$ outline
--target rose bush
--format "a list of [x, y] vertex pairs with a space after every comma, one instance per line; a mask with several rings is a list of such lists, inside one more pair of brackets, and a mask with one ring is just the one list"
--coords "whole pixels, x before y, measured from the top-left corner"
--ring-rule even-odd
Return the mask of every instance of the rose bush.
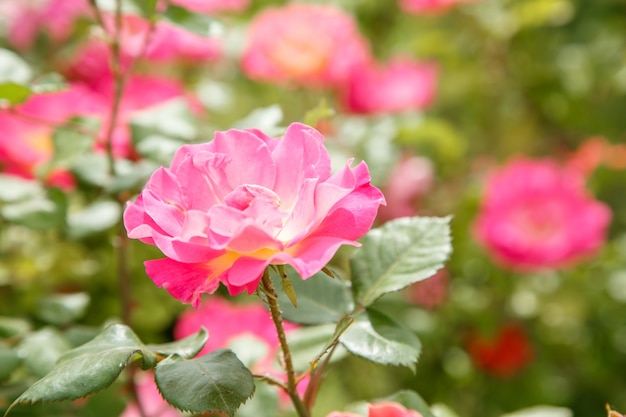
[[214, 292], [222, 281], [231, 293], [254, 292], [265, 268], [271, 264], [279, 265], [290, 264], [305, 280], [322, 269], [342, 244], [359, 245], [355, 240], [365, 234], [372, 225], [379, 206], [385, 202], [382, 193], [371, 184], [367, 166], [363, 161], [352, 169], [349, 164], [331, 176], [330, 158], [323, 144], [323, 136], [313, 128], [300, 124], [291, 124], [281, 139], [270, 138], [258, 130], [231, 130], [216, 133], [213, 142], [183, 146], [177, 151], [169, 168], [160, 168], [151, 177], [137, 200], [126, 207], [123, 220], [130, 237], [158, 247], [168, 257], [145, 262], [147, 273], [157, 285], [164, 287], [172, 296], [184, 302], [199, 306], [201, 294]]

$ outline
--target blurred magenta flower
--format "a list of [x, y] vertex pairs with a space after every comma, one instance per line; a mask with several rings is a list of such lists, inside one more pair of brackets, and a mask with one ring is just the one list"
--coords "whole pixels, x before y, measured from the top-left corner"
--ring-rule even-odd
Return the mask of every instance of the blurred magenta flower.
[[612, 213], [608, 207], [589, 196], [584, 187], [583, 177], [577, 171], [559, 167], [556, 163], [546, 160], [517, 159], [512, 161], [492, 174], [488, 179], [480, 211], [475, 224], [475, 235], [493, 257], [505, 266], [524, 271], [568, 266], [581, 258], [592, 254], [604, 244]]
[[501, 327], [494, 336], [488, 338], [476, 333], [470, 335], [467, 341], [467, 349], [470, 356], [478, 368], [489, 374], [501, 378], [510, 378], [517, 374], [529, 364], [533, 357], [533, 349], [524, 329], [519, 325], [515, 323], [510, 323]]
[[27, 49], [33, 46], [39, 34], [45, 34], [49, 40], [56, 44], [64, 42], [72, 33], [76, 20], [81, 17], [89, 17], [91, 13], [87, 0], [31, 0], [9, 1], [0, 1], [0, 11], [6, 23], [7, 38], [10, 44], [18, 49]]
[[[32, 95], [27, 101], [8, 110], [0, 110], [0, 163], [3, 173], [14, 175], [28, 179], [35, 179], [38, 170], [51, 160], [54, 151], [52, 136], [56, 128], [62, 125], [73, 117], [78, 116], [95, 115], [101, 107], [99, 98], [82, 85], [74, 84], [65, 90], [52, 93]], [[50, 173], [47, 182], [65, 189], [72, 187], [74, 182], [72, 177], [68, 172], [56, 170]]]
[[362, 114], [393, 113], [424, 108], [431, 104], [435, 95], [437, 79], [437, 70], [434, 64], [415, 61], [407, 58], [396, 58], [382, 65], [376, 65], [369, 63], [357, 66], [352, 71], [346, 85], [343, 96], [344, 105], [348, 111]]
[[390, 175], [384, 190], [387, 205], [382, 207], [379, 211], [378, 219], [382, 221], [387, 221], [396, 218], [409, 216], [413, 216], [417, 214], [417, 203], [420, 197], [424, 196], [431, 188], [434, 181], [434, 168], [432, 163], [428, 158], [417, 156], [403, 156], [395, 166]]
[[438, 14], [446, 11], [458, 4], [471, 2], [477, 0], [399, 0], [400, 7], [404, 12], [414, 14]]
[[171, 0], [171, 3], [188, 9], [195, 12], [209, 14], [218, 14], [222, 12], [241, 12], [246, 10], [250, 4], [250, 0]]
[[355, 18], [335, 6], [297, 3], [291, 3], [283, 7], [272, 7], [266, 9], [253, 18], [249, 28], [248, 43], [242, 59], [243, 70], [251, 78], [264, 81], [279, 82], [293, 82], [300, 85], [327, 87], [339, 85], [346, 81], [354, 66], [363, 64], [371, 60], [368, 42], [359, 32]]
[[[368, 417], [422, 417], [422, 415], [416, 411], [407, 409], [399, 403], [391, 402], [383, 402], [379, 403], [373, 403], [368, 405]], [[332, 412], [326, 417], [361, 417], [360, 415], [346, 412]]]
[[123, 219], [130, 237], [156, 246], [168, 257], [145, 262], [146, 271], [153, 281], [181, 301], [198, 307], [202, 293], [213, 293], [222, 281], [233, 295], [243, 291], [254, 292], [266, 267], [271, 264], [279, 265], [290, 264], [305, 280], [322, 269], [342, 244], [358, 246], [356, 241], [370, 229], [379, 206], [385, 202], [382, 192], [370, 184], [369, 170], [363, 161], [352, 169], [349, 164], [331, 176], [330, 158], [323, 144], [324, 137], [313, 128], [300, 124], [291, 124], [281, 139], [271, 138], [255, 129], [217, 132], [212, 142], [183, 146], [177, 151], [169, 168], [160, 168], [152, 176], [135, 202], [128, 204]]

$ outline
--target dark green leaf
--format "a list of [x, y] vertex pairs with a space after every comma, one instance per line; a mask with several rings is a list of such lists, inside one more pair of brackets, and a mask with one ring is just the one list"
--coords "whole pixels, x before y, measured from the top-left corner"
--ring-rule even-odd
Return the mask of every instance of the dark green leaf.
[[345, 348], [352, 353], [376, 363], [391, 365], [406, 366], [415, 371], [415, 366], [421, 351], [421, 344], [416, 335], [383, 314], [374, 310], [370, 310], [357, 316], [354, 323], [349, 327], [341, 337], [340, 341]]
[[[339, 279], [332, 279], [322, 272], [316, 274], [306, 280], [302, 280], [294, 269], [288, 266], [285, 270], [298, 297], [298, 307], [293, 307], [285, 293], [279, 293], [279, 300], [285, 319], [294, 323], [309, 324], [331, 323], [336, 322], [344, 315], [351, 312], [354, 307], [350, 291], [345, 282]], [[278, 285], [281, 277], [273, 276], [274, 286]]]
[[232, 417], [241, 404], [253, 395], [255, 387], [253, 378], [250, 372], [239, 360], [232, 351], [225, 349], [219, 349], [208, 354], [192, 360], [186, 360], [177, 355], [172, 356], [160, 362], [157, 366], [155, 372], [155, 380], [162, 395], [173, 406], [181, 410], [199, 413], [208, 412], [220, 412]]
[[83, 316], [90, 301], [88, 293], [75, 293], [73, 294], [56, 294], [44, 297], [38, 301], [36, 313], [40, 319], [48, 323], [60, 326], [66, 325], [75, 321]]
[[9, 378], [13, 372], [20, 364], [21, 360], [17, 353], [13, 350], [2, 346], [0, 346], [0, 382], [5, 380]]
[[6, 82], [0, 83], [0, 102], [3, 101], [7, 102], [12, 105], [16, 105], [26, 101], [31, 94], [31, 90], [27, 86], [13, 82]]
[[436, 218], [415, 217], [396, 219], [379, 228], [371, 230], [364, 238], [362, 247], [354, 254], [351, 260], [353, 289], [354, 295], [358, 303], [364, 306], [368, 306], [381, 296], [387, 293], [399, 290], [411, 284], [434, 275], [451, 253], [451, 243], [449, 225], [449, 218]]
[[163, 356], [178, 355], [184, 358], [191, 358], [197, 355], [202, 349], [206, 343], [209, 336], [207, 331], [205, 328], [201, 328], [199, 332], [177, 341], [163, 344], [153, 344], [147, 345], [147, 348], [158, 354]]
[[155, 353], [148, 351], [131, 329], [124, 325], [114, 324], [105, 329], [91, 341], [62, 355], [52, 370], [44, 377], [28, 388], [11, 406], [9, 410], [18, 404], [45, 401], [60, 401], [81, 398], [101, 390], [112, 384], [126, 366], [136, 360], [140, 360], [143, 369], [148, 369], [154, 367], [156, 363]]
[[210, 37], [215, 35], [221, 25], [218, 21], [208, 16], [191, 12], [182, 7], [176, 6], [170, 4], [169, 6], [163, 15], [164, 18], [172, 23], [200, 36], [205, 37]]

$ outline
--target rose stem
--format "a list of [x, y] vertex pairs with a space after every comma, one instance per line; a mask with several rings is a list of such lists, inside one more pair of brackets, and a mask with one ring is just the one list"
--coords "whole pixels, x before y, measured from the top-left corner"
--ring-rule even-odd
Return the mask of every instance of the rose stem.
[[265, 270], [262, 277], [262, 289], [266, 295], [266, 302], [269, 307], [271, 316], [275, 326], [283, 355], [285, 370], [287, 374], [287, 387], [286, 391], [293, 403], [299, 417], [310, 417], [310, 412], [305, 406], [297, 391], [297, 384], [291, 354], [283, 324], [282, 312], [278, 304], [276, 291], [270, 278], [268, 270]]

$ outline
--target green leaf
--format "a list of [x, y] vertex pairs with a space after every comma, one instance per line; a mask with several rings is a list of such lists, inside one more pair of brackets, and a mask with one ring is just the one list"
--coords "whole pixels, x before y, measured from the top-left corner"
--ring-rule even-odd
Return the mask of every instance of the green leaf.
[[180, 141], [190, 141], [196, 138], [197, 134], [197, 129], [194, 121], [194, 117], [186, 100], [181, 98], [179, 99], [171, 99], [165, 102], [140, 111], [134, 112], [131, 124], [134, 142], [138, 145], [147, 137], [154, 134], [177, 139], [181, 145]]
[[55, 294], [44, 297], [38, 300], [36, 312], [37, 317], [46, 322], [54, 325], [63, 326], [71, 323], [82, 317], [85, 313], [90, 300], [87, 293], [82, 292], [71, 294]]
[[28, 180], [13, 176], [0, 174], [0, 201], [12, 203], [18, 201], [41, 196], [45, 194], [43, 187], [36, 181]]
[[146, 347], [159, 355], [163, 356], [178, 355], [186, 359], [194, 357], [202, 350], [208, 339], [209, 335], [206, 329], [202, 327], [199, 332], [174, 342], [162, 344], [150, 344]]
[[145, 347], [131, 329], [123, 325], [115, 324], [106, 328], [91, 341], [62, 355], [54, 367], [48, 374], [28, 388], [10, 407], [8, 411], [18, 404], [45, 401], [57, 401], [78, 399], [101, 390], [112, 384], [126, 366], [136, 360], [140, 360], [143, 369], [148, 369], [154, 367], [156, 363], [156, 355]]
[[32, 198], [5, 205], [0, 210], [0, 215], [10, 222], [23, 225], [38, 230], [47, 230], [65, 225], [67, 205], [67, 197], [62, 191], [55, 189], [49, 189], [46, 196], [35, 196]]
[[60, 74], [56, 73], [50, 73], [39, 76], [30, 83], [30, 88], [33, 93], [39, 94], [44, 93], [48, 93], [60, 91], [68, 88], [68, 85]]
[[[292, 355], [292, 360], [297, 371], [304, 371], [309, 369], [311, 364], [310, 362], [323, 352], [327, 350], [331, 342], [337, 335], [337, 330], [340, 325], [336, 326], [332, 324], [322, 324], [322, 325], [302, 327], [288, 332], [287, 337]], [[337, 360], [345, 356], [345, 349], [334, 353], [333, 359]]]
[[209, 412], [220, 412], [232, 417], [241, 404], [253, 395], [255, 387], [253, 378], [250, 372], [239, 360], [233, 352], [227, 349], [220, 349], [192, 360], [186, 360], [177, 355], [171, 356], [159, 363], [155, 370], [155, 379], [160, 392], [169, 403], [180, 410], [198, 413]]
[[51, 327], [47, 327], [26, 335], [16, 348], [19, 355], [24, 361], [25, 365], [32, 374], [38, 377], [44, 376], [53, 369], [56, 362], [63, 354], [71, 349], [69, 342], [55, 329]]
[[89, 153], [91, 154], [84, 155], [72, 164], [71, 170], [79, 180], [88, 184], [102, 187], [106, 185], [110, 182], [111, 178], [109, 170], [109, 163], [105, 154], [101, 154]]
[[[307, 324], [333, 323], [338, 321], [343, 316], [353, 310], [354, 306], [349, 288], [345, 282], [339, 279], [332, 279], [322, 272], [316, 274], [306, 280], [302, 280], [294, 269], [286, 266], [285, 270], [294, 290], [298, 297], [298, 303], [297, 308], [291, 304], [286, 294], [279, 292], [279, 301], [285, 319], [294, 323]], [[280, 281], [280, 277], [274, 276], [273, 280], [276, 287]]]
[[134, 0], [134, 2], [139, 9], [140, 9], [143, 16], [149, 19], [154, 15], [156, 10], [157, 0]]
[[427, 278], [433, 275], [441, 268], [451, 252], [451, 243], [449, 225], [449, 218], [437, 218], [413, 217], [396, 219], [377, 229], [373, 229], [364, 237], [362, 247], [356, 251], [351, 259], [353, 291], [356, 301], [363, 306], [369, 306], [381, 296], [387, 293], [399, 290], [409, 285]]
[[191, 12], [182, 7], [176, 6], [170, 4], [163, 15], [164, 18], [173, 24], [181, 27], [188, 31], [203, 37], [213, 37], [222, 30], [221, 23], [214, 19], [208, 16]]
[[255, 382], [256, 387], [254, 396], [241, 407], [237, 412], [237, 417], [276, 417], [276, 410], [278, 410], [280, 406], [278, 392], [277, 388], [268, 384], [258, 381]]
[[111, 201], [97, 201], [84, 208], [79, 211], [69, 213], [68, 218], [69, 235], [74, 238], [82, 238], [86, 236], [107, 230], [114, 226], [120, 221], [121, 213], [121, 207], [117, 202]]
[[354, 323], [349, 327], [341, 337], [340, 341], [345, 348], [352, 353], [376, 363], [388, 365], [405, 366], [415, 371], [415, 366], [421, 351], [421, 343], [415, 334], [408, 329], [404, 328], [387, 316], [375, 310], [369, 309], [365, 312], [357, 316]]
[[278, 126], [283, 119], [283, 111], [279, 105], [275, 104], [267, 107], [259, 108], [254, 110], [244, 118], [233, 124], [233, 127], [239, 129], [256, 128], [261, 130], [272, 136], [276, 133], [282, 130]]
[[[76, 130], [76, 125], [83, 122], [79, 119], [74, 118], [70, 120], [69, 124], [62, 125], [55, 129], [53, 133], [53, 146], [54, 152], [52, 160], [50, 163], [51, 166], [58, 166], [69, 167], [73, 161], [83, 157], [93, 149], [94, 137], [86, 133]], [[87, 128], [89, 124], [84, 125]]]
[[0, 82], [11, 82], [19, 84], [26, 84], [32, 78], [32, 72], [30, 66], [16, 53], [7, 49], [0, 48]]
[[6, 82], [0, 83], [0, 101], [7, 102], [12, 105], [16, 105], [21, 103], [25, 101], [30, 97], [31, 93], [30, 88], [24, 85], [8, 81], [10, 82]]
[[0, 346], [0, 382], [5, 380], [9, 378], [13, 372], [21, 363], [21, 359], [15, 351], [6, 347]]
[[8, 338], [22, 335], [26, 333], [31, 330], [31, 324], [27, 320], [19, 318], [7, 317], [0, 316], [0, 338]]
[[407, 390], [403, 390], [383, 399], [379, 400], [381, 402], [391, 401], [392, 402], [396, 402], [402, 405], [406, 408], [412, 410], [418, 411], [423, 417], [435, 417], [435, 416], [426, 402], [416, 392]]

